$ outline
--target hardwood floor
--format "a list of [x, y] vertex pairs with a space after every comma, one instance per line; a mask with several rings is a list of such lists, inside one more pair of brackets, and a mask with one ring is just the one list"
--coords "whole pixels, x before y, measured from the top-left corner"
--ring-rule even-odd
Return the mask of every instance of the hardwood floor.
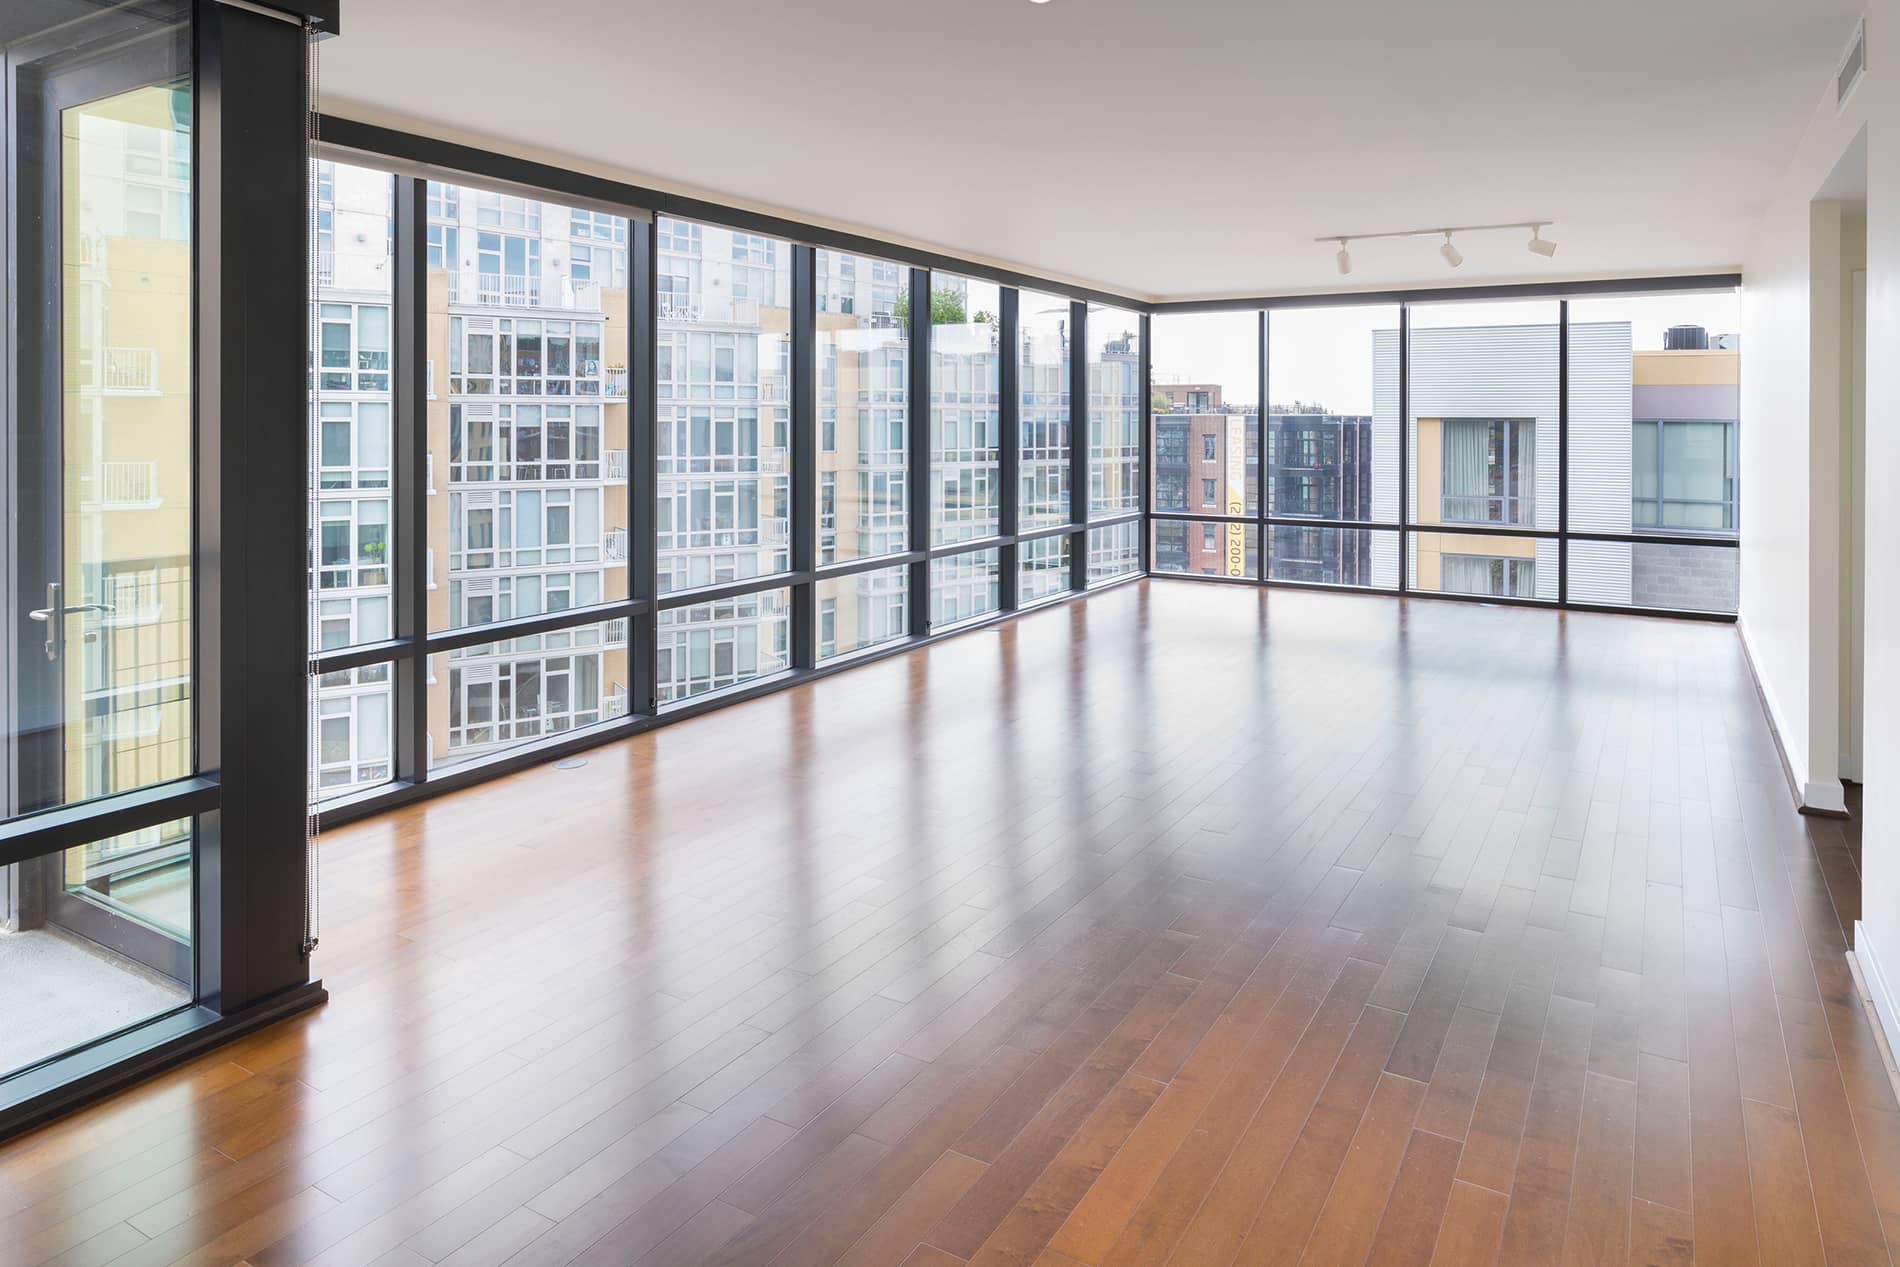
[[581, 770], [538, 769], [326, 835], [321, 969], [334, 1000], [0, 1150], [0, 1260], [7, 1264], [453, 1264], [1079, 1265], [1885, 1263], [1900, 1232], [1900, 1109], [1843, 956], [1860, 888], [1850, 825], [1797, 817], [1732, 628], [1722, 626], [1149, 581], [598, 750]]

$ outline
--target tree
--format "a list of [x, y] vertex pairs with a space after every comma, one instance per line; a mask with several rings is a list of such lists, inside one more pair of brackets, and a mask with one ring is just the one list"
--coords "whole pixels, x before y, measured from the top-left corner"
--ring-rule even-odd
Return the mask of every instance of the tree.
[[1151, 412], [1158, 413], [1170, 413], [1173, 407], [1168, 397], [1159, 393], [1154, 393], [1151, 398]]
[[[947, 288], [933, 289], [931, 300], [931, 319], [933, 325], [962, 324], [968, 319], [963, 298], [957, 291]], [[905, 288], [897, 297], [894, 313], [900, 324], [909, 328], [909, 291]], [[983, 314], [978, 314], [978, 319], [983, 320]]]

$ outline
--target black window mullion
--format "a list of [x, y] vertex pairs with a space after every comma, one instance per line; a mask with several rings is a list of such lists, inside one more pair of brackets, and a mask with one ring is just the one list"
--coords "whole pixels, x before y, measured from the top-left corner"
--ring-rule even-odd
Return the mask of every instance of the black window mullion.
[[1397, 590], [1402, 595], [1410, 591], [1409, 554], [1413, 532], [1410, 490], [1410, 434], [1409, 337], [1410, 304], [1401, 303], [1399, 313], [1397, 365], [1398, 381], [1398, 480], [1399, 518], [1397, 575]]
[[1141, 429], [1140, 434], [1140, 467], [1138, 473], [1140, 519], [1138, 523], [1139, 540], [1138, 545], [1139, 570], [1145, 575], [1151, 571], [1152, 496], [1154, 448], [1153, 439], [1154, 415], [1152, 409], [1151, 317], [1144, 312], [1138, 319], [1140, 338], [1139, 364]]
[[[1070, 307], [1070, 405], [1069, 413], [1071, 494], [1069, 520], [1074, 525], [1086, 525], [1090, 515], [1094, 411], [1089, 402], [1088, 361], [1088, 304], [1072, 300]], [[1070, 537], [1070, 589], [1086, 589], [1086, 536], [1078, 532]]]
[[793, 669], [809, 669], [817, 663], [817, 616], [814, 585], [808, 578], [817, 565], [817, 532], [818, 504], [815, 303], [815, 248], [805, 245], [792, 246], [791, 377], [791, 559], [793, 572], [808, 577], [793, 586], [791, 598], [791, 663]]
[[1558, 542], [1558, 600], [1559, 606], [1568, 605], [1569, 585], [1569, 480], [1569, 383], [1570, 361], [1569, 336], [1569, 300], [1560, 300], [1558, 330]]
[[[912, 552], [921, 554], [930, 548], [933, 536], [932, 457], [932, 350], [934, 335], [933, 274], [925, 268], [913, 268], [909, 275], [909, 392], [907, 408], [909, 545]], [[913, 637], [926, 635], [929, 627], [929, 563], [921, 557], [909, 565], [907, 605], [908, 631]]]
[[395, 177], [393, 234], [394, 420], [392, 466], [394, 554], [392, 632], [410, 646], [396, 663], [392, 719], [395, 779], [420, 783], [428, 778], [428, 698], [426, 637], [428, 630], [428, 370], [427, 181], [416, 176]]
[[[1271, 580], [1268, 515], [1271, 496], [1270, 484], [1271, 474], [1270, 450], [1272, 439], [1271, 411], [1269, 401], [1271, 385], [1270, 362], [1270, 312], [1263, 309], [1258, 316], [1257, 368], [1258, 414], [1256, 450], [1253, 467], [1256, 489], [1255, 523], [1257, 546], [1257, 578], [1263, 581]], [[1243, 421], [1242, 444], [1245, 439]]]
[[999, 549], [999, 610], [1010, 611], [1017, 607], [1017, 548], [1014, 540], [1020, 524], [1020, 448], [1021, 442], [1020, 397], [1019, 291], [1005, 287], [999, 293], [999, 478], [1001, 485], [999, 501], [999, 524], [1002, 543]]
[[652, 715], [658, 708], [658, 588], [657, 457], [657, 235], [654, 223], [639, 218], [630, 222], [629, 263], [630, 306], [629, 459], [628, 465], [629, 593], [633, 600], [646, 600], [644, 609], [629, 618], [630, 697], [635, 711]]

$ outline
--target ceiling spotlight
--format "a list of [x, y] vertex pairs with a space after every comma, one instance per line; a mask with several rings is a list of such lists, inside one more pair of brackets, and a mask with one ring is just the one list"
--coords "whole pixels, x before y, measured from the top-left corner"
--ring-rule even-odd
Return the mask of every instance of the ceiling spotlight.
[[1439, 249], [1440, 255], [1451, 268], [1458, 268], [1463, 262], [1464, 258], [1462, 254], [1455, 246], [1452, 241], [1451, 234], [1448, 230], [1445, 234], [1445, 240]]
[[1338, 272], [1342, 275], [1350, 274], [1352, 265], [1346, 238], [1339, 240], [1339, 249], [1336, 254], [1336, 261]]
[[1553, 257], [1557, 249], [1557, 244], [1551, 241], [1542, 239], [1540, 235], [1540, 227], [1532, 225], [1532, 237], [1527, 244], [1528, 250], [1545, 258]]

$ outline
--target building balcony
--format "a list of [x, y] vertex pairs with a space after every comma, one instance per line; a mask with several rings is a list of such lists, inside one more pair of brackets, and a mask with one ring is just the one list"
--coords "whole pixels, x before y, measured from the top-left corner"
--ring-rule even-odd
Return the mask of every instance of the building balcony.
[[335, 285], [335, 250], [318, 249], [316, 253], [316, 282], [319, 287], [329, 287]]
[[92, 361], [91, 390], [108, 395], [158, 395], [159, 391], [157, 368], [158, 354], [156, 348], [122, 347], [107, 346]]
[[154, 509], [162, 503], [157, 490], [156, 461], [103, 461], [95, 474], [81, 476], [82, 502], [87, 505], [108, 510]]
[[511, 307], [539, 307], [542, 301], [541, 279], [537, 277], [488, 274], [476, 274], [472, 292], [464, 292], [457, 286], [451, 296], [451, 302], [460, 302], [457, 293], [467, 293], [477, 305]]

